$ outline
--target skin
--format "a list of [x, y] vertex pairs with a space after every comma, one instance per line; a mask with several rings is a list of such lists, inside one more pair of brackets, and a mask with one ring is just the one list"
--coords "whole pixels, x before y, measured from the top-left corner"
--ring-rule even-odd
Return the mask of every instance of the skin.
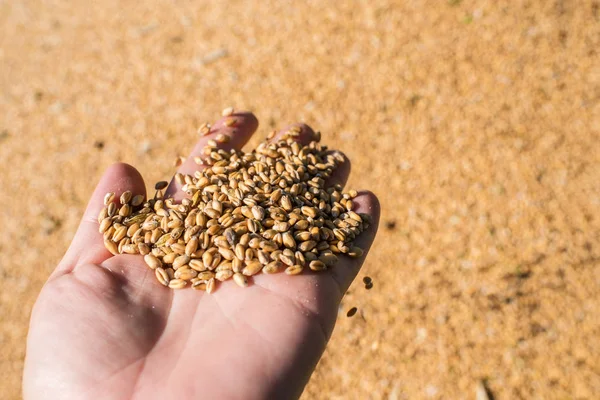
[[[355, 243], [366, 251], [360, 259], [341, 258], [337, 265], [325, 273], [257, 275], [249, 287], [241, 289], [232, 281], [222, 283], [212, 295], [190, 289], [172, 290], [161, 286], [139, 255], [112, 256], [104, 247], [97, 220], [106, 192], [116, 192], [116, 199], [125, 190], [145, 195], [145, 185], [139, 171], [126, 164], [115, 164], [105, 172], [93, 194], [71, 246], [43, 288], [32, 310], [23, 383], [24, 399], [276, 399], [298, 398], [322, 354], [333, 329], [341, 299], [360, 268], [375, 235], [379, 218], [379, 203], [371, 192], [360, 192], [355, 201], [355, 211], [369, 213], [373, 219], [372, 225]], [[209, 139], [221, 133], [231, 136], [231, 141], [222, 147], [241, 148], [256, 130], [258, 122], [252, 113], [235, 113], [236, 123], [233, 127], [224, 126], [223, 119], [214, 124], [211, 135], [201, 138], [179, 172], [192, 173], [199, 168], [193, 161]], [[345, 183], [351, 168], [346, 161], [328, 183]], [[297, 124], [302, 129], [298, 141], [308, 141], [314, 132], [308, 126]], [[173, 180], [167, 193], [181, 199], [177, 184]]]

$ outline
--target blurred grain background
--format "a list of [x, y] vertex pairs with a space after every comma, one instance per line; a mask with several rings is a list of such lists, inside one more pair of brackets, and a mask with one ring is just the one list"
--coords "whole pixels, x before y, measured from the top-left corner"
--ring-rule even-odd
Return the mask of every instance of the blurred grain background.
[[[353, 162], [352, 188], [370, 188], [380, 196], [383, 210], [380, 234], [362, 274], [373, 276], [375, 288], [368, 292], [357, 281], [345, 299], [334, 336], [302, 399], [473, 399], [481, 381], [497, 399], [532, 398], [593, 399], [600, 393], [600, 27], [599, 1], [446, 1], [166, 1], [0, 0], [0, 171], [2, 235], [0, 243], [0, 398], [18, 399], [29, 313], [39, 290], [68, 245], [94, 184], [108, 165], [121, 160], [138, 166], [149, 183], [170, 176], [175, 155], [187, 153], [196, 139], [196, 128], [228, 105], [254, 110], [261, 121], [260, 134], [293, 121], [304, 121], [323, 132], [325, 143], [344, 151]], [[353, 319], [343, 315], [350, 306], [360, 307]]]

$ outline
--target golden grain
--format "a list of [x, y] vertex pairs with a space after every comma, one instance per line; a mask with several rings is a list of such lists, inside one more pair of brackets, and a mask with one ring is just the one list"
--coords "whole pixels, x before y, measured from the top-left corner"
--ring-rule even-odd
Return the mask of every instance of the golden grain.
[[199, 242], [198, 237], [192, 237], [188, 242], [186, 246], [185, 247], [184, 251], [186, 255], [190, 256], [197, 251], [199, 244]]
[[227, 143], [231, 141], [231, 136], [223, 134], [218, 134], [215, 136], [215, 140], [218, 144], [222, 144]]
[[216, 287], [216, 281], [213, 277], [206, 282], [206, 292], [209, 294], [213, 293]]
[[189, 267], [199, 272], [206, 271], [207, 269], [208, 268], [204, 265], [203, 261], [197, 259], [193, 259], [188, 263]]
[[117, 206], [114, 202], [112, 202], [108, 204], [107, 209], [107, 213], [108, 217], [114, 217], [117, 212], [118, 211]]
[[170, 281], [169, 277], [166, 271], [161, 267], [157, 267], [155, 270], [155, 275], [157, 279], [162, 285], [167, 286], [169, 285], [169, 281]]
[[151, 254], [147, 254], [144, 256], [144, 260], [148, 266], [152, 269], [156, 269], [157, 268], [162, 267], [162, 262], [156, 257]]
[[243, 263], [242, 259], [235, 257], [232, 261], [232, 270], [237, 273], [237, 272], [241, 272], [244, 266], [244, 261]]
[[180, 289], [184, 288], [187, 284], [187, 283], [185, 280], [181, 279], [173, 279], [169, 281], [168, 286], [169, 288], [174, 289]]
[[233, 279], [238, 286], [243, 287], [247, 287], [248, 285], [248, 281], [246, 276], [238, 272], [237, 272], [233, 274]]
[[182, 156], [177, 156], [174, 161], [173, 164], [174, 167], [177, 168], [179, 167], [185, 162], [186, 158]]
[[284, 246], [288, 248], [292, 249], [296, 248], [296, 242], [293, 236], [290, 232], [284, 232], [282, 235], [282, 241]]
[[175, 270], [174, 269], [169, 267], [170, 268], [165, 268], [165, 270], [169, 278], [170, 279], [174, 279]]
[[120, 197], [120, 203], [123, 205], [128, 204], [132, 198], [132, 192], [130, 191], [126, 191], [122, 193]]
[[118, 255], [119, 254], [118, 249], [118, 247], [116, 243], [112, 241], [108, 240], [104, 240], [104, 244], [107, 249], [110, 253], [114, 255]]
[[122, 252], [128, 254], [137, 254], [138, 252], [138, 246], [130, 243], [122, 246]]
[[162, 190], [164, 189], [168, 186], [168, 182], [164, 181], [160, 181], [156, 183], [155, 184], [155, 190]]
[[263, 264], [258, 261], [250, 261], [246, 263], [246, 267], [242, 268], [242, 273], [247, 276], [252, 276], [262, 270]]
[[217, 271], [215, 275], [215, 278], [220, 281], [225, 281], [229, 279], [233, 276], [234, 272], [233, 270], [219, 270], [221, 271]]
[[177, 257], [177, 253], [169, 253], [164, 256], [162, 260], [165, 264], [172, 264], [176, 258]]
[[197, 278], [206, 281], [215, 277], [215, 273], [211, 271], [203, 271], [197, 273]]
[[[216, 282], [233, 278], [239, 286], [248, 286], [246, 277], [262, 272], [270, 275], [284, 268], [287, 275], [300, 274], [306, 266], [314, 271], [322, 271], [335, 264], [340, 253], [355, 257], [363, 256], [362, 249], [353, 245], [353, 241], [371, 223], [369, 215], [352, 211], [356, 191], [342, 192], [341, 184], [325, 188], [325, 181], [344, 159], [340, 153], [330, 153], [316, 141], [304, 146], [290, 139], [276, 142], [263, 142], [251, 153], [221, 150], [216, 145], [229, 141], [230, 137], [219, 132], [202, 151], [206, 158], [195, 160], [207, 166], [191, 175], [175, 174], [175, 180], [188, 197], [177, 203], [170, 197], [163, 197], [163, 191], [169, 184], [165, 181], [157, 182], [155, 196], [144, 203], [144, 196], [125, 191], [120, 197], [120, 209], [114, 201], [114, 194], [105, 195], [105, 206], [98, 215], [99, 231], [104, 235], [106, 247], [113, 253], [143, 254], [145, 261], [155, 272], [160, 283], [173, 288], [183, 287], [188, 280], [194, 289], [212, 291]], [[295, 138], [302, 130], [296, 124], [283, 135]], [[224, 126], [233, 126], [238, 121], [230, 116], [232, 109], [225, 114]], [[210, 126], [204, 123], [200, 128], [201, 134], [210, 133]], [[175, 165], [180, 165], [184, 160], [180, 156]]]
[[184, 280], [188, 281], [198, 276], [198, 272], [186, 266], [180, 268], [176, 270], [174, 276], [175, 278]]
[[110, 192], [105, 194], [103, 201], [104, 201], [104, 205], [107, 206], [114, 200], [115, 194], [115, 193]]
[[172, 265], [175, 270], [186, 265], [191, 261], [190, 257], [186, 254], [179, 256], [174, 259]]
[[178, 243], [180, 242], [171, 244], [169, 248], [175, 253], [180, 254], [180, 255], [185, 253], [188, 254], [185, 252], [186, 246], [182, 243]]
[[144, 256], [150, 253], [151, 249], [150, 248], [146, 243], [141, 242], [137, 244], [138, 247], [138, 251], [141, 255], [145, 255]]
[[113, 235], [112, 239], [114, 242], [118, 242], [122, 240], [126, 236], [127, 232], [127, 227], [122, 225], [119, 226], [115, 228], [115, 232]]
[[99, 232], [102, 233], [106, 232], [112, 225], [113, 222], [111, 218], [107, 217], [100, 222], [99, 228]]
[[309, 268], [313, 271], [322, 271], [326, 269], [327, 269], [327, 267], [323, 262], [318, 260], [314, 260], [309, 263]]
[[325, 254], [319, 255], [318, 259], [326, 265], [329, 266], [333, 266], [338, 261], [338, 257], [333, 254], [334, 253], [328, 253], [330, 254]]
[[303, 270], [303, 267], [300, 265], [292, 265], [294, 266], [290, 266], [285, 269], [285, 273], [289, 275], [296, 275], [300, 274]]
[[350, 257], [357, 258], [361, 257], [363, 254], [363, 249], [360, 249], [362, 248], [355, 246], [351, 246], [353, 247], [350, 247], [348, 252], [347, 253]]
[[262, 272], [267, 274], [271, 274], [279, 272], [283, 266], [283, 263], [280, 261], [272, 261], [264, 266], [262, 269]]

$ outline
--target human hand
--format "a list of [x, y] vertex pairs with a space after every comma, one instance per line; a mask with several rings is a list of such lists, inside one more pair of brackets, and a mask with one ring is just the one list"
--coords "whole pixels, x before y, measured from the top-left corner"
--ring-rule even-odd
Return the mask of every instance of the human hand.
[[[191, 290], [171, 290], [160, 285], [140, 255], [113, 255], [105, 249], [102, 235], [98, 231], [97, 215], [102, 208], [105, 192], [116, 192], [116, 199], [125, 190], [145, 195], [145, 185], [139, 172], [127, 164], [115, 164], [105, 172], [93, 194], [71, 246], [43, 288], [32, 311], [23, 382], [24, 398], [29, 399], [172, 399], [202, 398], [211, 399], [273, 399], [299, 397], [324, 350], [333, 329], [341, 299], [360, 268], [376, 233], [379, 216], [379, 203], [371, 192], [361, 192], [354, 200], [355, 210], [372, 216], [372, 224], [355, 242], [365, 251], [362, 257], [354, 259], [344, 256], [329, 271], [318, 273], [256, 275], [248, 288], [240, 288], [230, 281], [222, 283], [214, 294]], [[179, 172], [190, 173], [198, 169], [192, 158], [200, 154], [207, 141], [221, 132], [232, 139], [221, 147], [240, 149], [257, 129], [258, 122], [252, 113], [236, 113], [237, 127], [227, 127], [222, 120], [214, 124], [210, 135], [201, 138]], [[347, 160], [330, 180], [344, 184], [350, 171]], [[314, 133], [308, 126], [300, 125], [301, 133], [297, 140], [307, 142]], [[168, 191], [177, 198], [181, 198], [173, 182]]]

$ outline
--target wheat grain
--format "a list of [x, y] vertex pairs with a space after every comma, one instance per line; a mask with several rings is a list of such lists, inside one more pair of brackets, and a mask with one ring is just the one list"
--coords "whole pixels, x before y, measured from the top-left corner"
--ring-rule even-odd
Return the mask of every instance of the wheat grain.
[[[328, 188], [325, 183], [344, 158], [340, 153], [329, 151], [315, 141], [303, 146], [292, 139], [303, 131], [297, 124], [288, 129], [279, 141], [261, 143], [252, 153], [219, 149], [218, 145], [230, 141], [230, 136], [220, 133], [208, 140], [202, 156], [194, 160], [207, 168], [190, 175], [177, 173], [174, 178], [188, 197], [178, 203], [162, 194], [169, 184], [164, 180], [155, 185], [156, 195], [144, 203], [144, 196], [126, 191], [119, 198], [120, 207], [115, 203], [113, 192], [104, 196], [104, 206], [98, 214], [99, 228], [111, 253], [142, 254], [146, 263], [155, 273], [160, 283], [173, 288], [182, 288], [190, 281], [193, 288], [211, 292], [216, 289], [215, 282], [233, 279], [240, 286], [248, 286], [248, 277], [259, 273], [272, 274], [284, 269], [287, 275], [301, 274], [305, 268], [315, 271], [324, 271], [338, 262], [338, 254], [346, 254], [351, 257], [362, 257], [365, 252], [353, 242], [372, 222], [369, 215], [353, 211], [357, 191], [342, 192], [341, 184]], [[223, 113], [225, 126], [232, 127], [238, 122], [233, 116], [233, 108], [227, 108]], [[210, 133], [210, 126], [204, 123], [199, 129], [202, 135]], [[175, 165], [180, 166], [185, 159], [178, 157]]]
[[116, 193], [110, 192], [105, 194], [103, 201], [104, 201], [104, 205], [107, 206], [114, 200], [115, 194]]
[[246, 276], [238, 272], [237, 272], [233, 274], [233, 279], [238, 286], [243, 287], [247, 287], [248, 285], [248, 281]]

